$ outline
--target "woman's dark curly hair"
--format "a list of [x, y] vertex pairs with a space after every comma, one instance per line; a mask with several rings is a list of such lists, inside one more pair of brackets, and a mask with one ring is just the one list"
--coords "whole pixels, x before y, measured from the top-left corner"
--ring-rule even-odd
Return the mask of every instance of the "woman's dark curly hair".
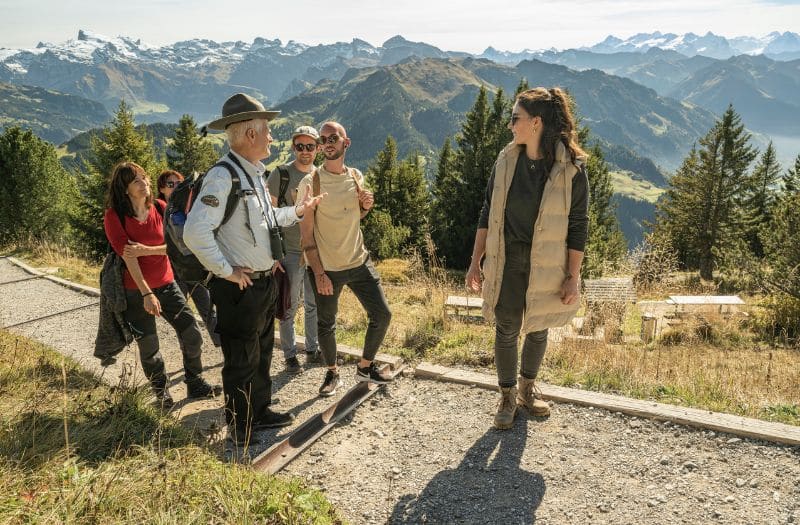
[[540, 116], [543, 122], [543, 131], [540, 146], [543, 153], [547, 170], [551, 169], [555, 161], [557, 142], [562, 141], [574, 164], [577, 156], [587, 156], [578, 143], [576, 128], [570, 105], [569, 95], [558, 87], [550, 88], [538, 87], [521, 92], [515, 100], [531, 117]]

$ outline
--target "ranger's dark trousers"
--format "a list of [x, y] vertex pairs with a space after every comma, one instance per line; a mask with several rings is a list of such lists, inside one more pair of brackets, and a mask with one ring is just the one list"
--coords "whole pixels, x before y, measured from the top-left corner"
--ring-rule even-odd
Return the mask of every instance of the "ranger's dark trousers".
[[219, 278], [213, 278], [209, 285], [212, 300], [217, 308], [217, 330], [220, 335], [224, 360], [222, 372], [226, 423], [241, 436], [249, 435], [253, 420], [263, 416], [271, 401], [271, 385], [270, 370], [274, 341], [274, 316], [277, 294], [272, 277], [269, 272], [254, 280], [252, 285], [240, 291], [238, 284]]

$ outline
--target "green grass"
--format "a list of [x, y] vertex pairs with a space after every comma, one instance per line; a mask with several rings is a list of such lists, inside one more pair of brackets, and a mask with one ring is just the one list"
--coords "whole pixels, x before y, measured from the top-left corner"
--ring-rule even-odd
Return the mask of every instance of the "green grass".
[[0, 330], [0, 523], [221, 523], [342, 523], [335, 510], [320, 492], [308, 489], [301, 481], [275, 478], [241, 466], [222, 463], [214, 447], [153, 407], [146, 392], [123, 384], [110, 388], [72, 362], [41, 345]]
[[611, 171], [610, 174], [612, 185], [615, 192], [635, 199], [649, 201], [647, 202], [655, 203], [660, 195], [664, 193], [663, 189], [658, 187], [647, 181], [639, 178], [633, 173], [626, 171]]

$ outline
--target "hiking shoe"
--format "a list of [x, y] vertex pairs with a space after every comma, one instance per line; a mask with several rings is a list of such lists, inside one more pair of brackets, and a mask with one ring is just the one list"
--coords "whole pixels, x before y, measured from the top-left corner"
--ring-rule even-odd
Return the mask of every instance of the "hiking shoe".
[[295, 374], [300, 374], [303, 370], [301, 366], [297, 357], [293, 356], [285, 360], [285, 368], [288, 373]]
[[545, 417], [550, 415], [550, 408], [548, 403], [542, 399], [541, 392], [535, 384], [535, 380], [526, 378], [521, 375], [518, 378], [518, 389], [516, 401], [518, 405], [523, 406], [528, 409], [529, 413], [533, 416], [540, 417]]
[[199, 378], [186, 383], [187, 393], [187, 398], [193, 399], [202, 398], [212, 398], [222, 394], [222, 387], [219, 385], [211, 385], [204, 378]]
[[328, 369], [325, 376], [324, 381], [322, 385], [319, 390], [319, 396], [325, 397], [329, 397], [335, 394], [337, 389], [342, 383], [338, 371]]
[[371, 382], [377, 384], [386, 384], [394, 380], [388, 372], [380, 372], [373, 361], [369, 366], [363, 368], [357, 366], [356, 377], [356, 381], [361, 382]]
[[232, 429], [229, 425], [226, 438], [226, 447], [246, 448], [250, 446], [257, 445], [266, 440], [265, 433], [254, 430], [250, 432], [246, 431], [248, 430]]
[[261, 417], [254, 419], [252, 427], [254, 432], [269, 428], [276, 428], [291, 425], [295, 419], [294, 415], [288, 412], [279, 412], [273, 411], [267, 408]]
[[494, 424], [497, 429], [508, 429], [512, 427], [517, 408], [517, 387], [510, 387], [506, 388], [500, 387], [501, 398], [498, 407], [494, 420]]
[[112, 356], [108, 356], [101, 358], [100, 363], [101, 367], [107, 367], [112, 365], [116, 363], [117, 361], [116, 357]]

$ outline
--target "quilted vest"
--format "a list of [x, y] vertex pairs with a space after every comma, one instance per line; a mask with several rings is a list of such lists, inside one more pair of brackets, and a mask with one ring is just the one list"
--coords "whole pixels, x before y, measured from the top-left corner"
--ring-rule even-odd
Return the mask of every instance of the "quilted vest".
[[[580, 297], [571, 305], [561, 304], [561, 287], [568, 274], [568, 250], [566, 242], [572, 190], [572, 179], [579, 169], [571, 160], [565, 146], [559, 142], [556, 151], [556, 158], [544, 188], [538, 215], [535, 220], [530, 258], [530, 273], [526, 296], [526, 308], [524, 314], [521, 334], [564, 325], [573, 318], [580, 306]], [[505, 264], [504, 220], [507, 197], [521, 148], [511, 142], [501, 151], [496, 162], [493, 192], [491, 200], [484, 267], [483, 300], [483, 313], [486, 320], [492, 321], [500, 292]], [[585, 162], [585, 157], [578, 157], [575, 162], [579, 165]]]

